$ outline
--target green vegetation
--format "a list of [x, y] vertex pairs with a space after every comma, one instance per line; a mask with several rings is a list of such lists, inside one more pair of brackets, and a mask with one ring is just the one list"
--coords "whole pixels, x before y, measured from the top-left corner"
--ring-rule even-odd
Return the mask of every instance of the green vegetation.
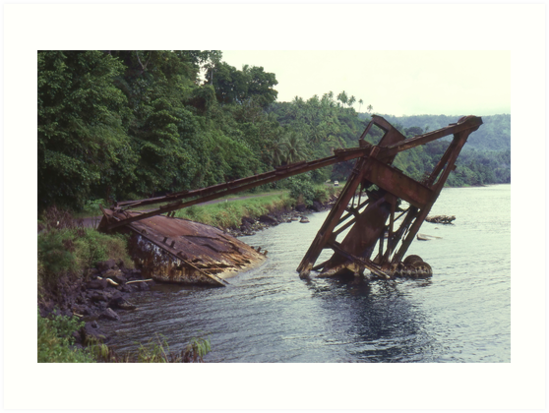
[[303, 202], [305, 205], [310, 207], [313, 203], [317, 195], [309, 173], [306, 173], [301, 175], [288, 178], [289, 181], [290, 195], [292, 198]]
[[[290, 190], [278, 191], [274, 193], [269, 192], [257, 194], [252, 197], [244, 199], [226, 199], [213, 204], [201, 205], [196, 205], [176, 211], [176, 217], [187, 219], [221, 228], [237, 227], [241, 225], [243, 217], [256, 218], [272, 212], [291, 208], [299, 204], [312, 205], [313, 201], [325, 202], [336, 192], [337, 188], [320, 184], [313, 185], [310, 179], [296, 179], [288, 177]], [[303, 174], [306, 178], [309, 174]]]
[[[239, 70], [223, 62], [221, 51], [42, 51], [38, 52], [38, 210], [54, 205], [78, 211], [97, 211], [98, 203], [143, 198], [213, 185], [263, 172], [284, 164], [330, 156], [335, 149], [355, 146], [373, 111], [372, 105], [366, 105], [367, 113], [357, 113], [353, 107], [357, 99], [343, 91], [336, 95], [332, 91], [305, 100], [299, 97], [289, 102], [277, 102], [276, 74], [265, 72], [263, 68], [246, 65]], [[475, 185], [485, 183], [508, 182], [510, 166], [504, 151], [509, 151], [510, 115], [493, 115], [484, 118], [484, 125], [469, 138], [468, 147], [475, 149], [464, 162], [458, 161], [458, 168], [449, 181], [450, 185]], [[425, 115], [399, 118], [384, 116], [408, 137], [455, 123], [459, 117]], [[419, 178], [434, 164], [439, 147], [414, 149], [398, 156], [396, 166], [415, 178]], [[309, 178], [296, 179], [318, 184], [330, 179], [341, 180], [349, 175], [353, 160], [311, 172]], [[382, 132], [375, 129], [367, 139], [375, 144]], [[291, 189], [287, 183], [270, 184], [271, 189]], [[365, 101], [358, 99], [361, 108]]]
[[68, 212], [51, 207], [44, 212], [40, 232], [38, 236], [38, 287], [39, 299], [46, 299], [50, 298], [56, 301], [62, 300], [67, 288], [72, 289], [78, 289], [81, 283], [85, 281], [87, 269], [94, 267], [97, 262], [113, 259], [117, 262], [122, 261], [127, 268], [133, 268], [133, 263], [127, 249], [127, 238], [122, 235], [110, 235], [99, 232], [93, 229], [80, 227]]
[[134, 360], [132, 360], [132, 356], [126, 355], [126, 361], [135, 361], [141, 363], [169, 363], [192, 362], [203, 362], [203, 358], [211, 349], [211, 345], [209, 339], [194, 337], [181, 352], [171, 352], [166, 338], [159, 334], [156, 338], [152, 339], [145, 345], [140, 345]]
[[89, 351], [71, 347], [74, 343], [73, 333], [82, 327], [85, 324], [74, 317], [70, 317], [55, 315], [50, 318], [41, 317], [38, 311], [38, 362], [59, 363], [89, 363], [95, 361]]
[[[478, 130], [471, 134], [458, 159], [456, 171], [449, 176], [447, 185], [454, 186], [464, 186], [503, 183], [510, 183], [510, 171], [511, 167], [510, 154], [510, 115], [506, 114], [483, 116], [483, 124]], [[429, 159], [438, 159], [446, 148], [451, 137], [447, 137], [438, 141], [434, 141], [421, 148], [417, 148], [406, 155], [404, 153], [399, 155], [401, 163], [397, 166], [416, 178], [422, 175], [424, 170], [431, 169], [433, 164]], [[389, 115], [382, 115], [406, 136], [410, 137], [445, 127], [451, 123], [455, 123], [461, 116], [452, 117], [443, 115], [422, 115], [397, 117]]]
[[102, 211], [101, 213], [100, 205], [104, 206], [109, 205], [108, 201], [104, 199], [94, 199], [86, 201], [86, 202], [81, 211], [75, 212], [72, 215], [76, 218], [80, 218], [98, 216], [102, 216]]
[[[482, 116], [483, 124], [479, 129], [468, 138], [466, 148], [481, 150], [493, 150], [497, 151], [510, 149], [510, 138], [511, 118], [509, 114], [497, 114], [499, 115]], [[413, 135], [420, 134], [439, 129], [447, 126], [451, 123], [455, 123], [461, 116], [432, 115], [424, 115], [406, 116], [398, 117], [390, 115], [381, 115], [398, 129], [407, 134], [412, 131]], [[467, 115], [481, 115], [479, 114], [464, 114]]]
[[115, 353], [104, 344], [94, 342], [84, 349], [75, 347], [73, 334], [79, 331], [86, 324], [75, 317], [53, 315], [48, 318], [42, 317], [38, 311], [38, 363], [70, 363], [119, 362], [160, 363], [203, 362], [203, 358], [211, 349], [210, 339], [193, 337], [184, 349], [179, 352], [170, 351], [169, 345], [164, 337], [158, 336], [144, 345], [140, 345], [137, 352], [120, 355]]
[[176, 216], [182, 218], [222, 228], [226, 228], [240, 226], [242, 222], [242, 217], [258, 218], [259, 216], [270, 213], [272, 211], [289, 207], [295, 203], [286, 193], [280, 194], [261, 196], [254, 198], [221, 202], [202, 206], [196, 205], [176, 212]]
[[128, 268], [133, 267], [133, 262], [127, 253], [127, 239], [121, 235], [107, 235], [90, 228], [61, 228], [48, 230], [38, 234], [38, 278], [39, 286], [46, 287], [57, 282], [61, 276], [67, 276], [73, 279], [81, 279], [86, 269], [91, 268], [98, 262], [113, 259], [118, 263], [121, 259]]
[[82, 271], [87, 268], [91, 268], [98, 262], [113, 259], [117, 261], [123, 260], [125, 267], [132, 267], [132, 262], [126, 251], [126, 238], [121, 235], [107, 235], [90, 228], [66, 229], [51, 230], [38, 235], [38, 251], [39, 261], [46, 274], [59, 274], [68, 271]]

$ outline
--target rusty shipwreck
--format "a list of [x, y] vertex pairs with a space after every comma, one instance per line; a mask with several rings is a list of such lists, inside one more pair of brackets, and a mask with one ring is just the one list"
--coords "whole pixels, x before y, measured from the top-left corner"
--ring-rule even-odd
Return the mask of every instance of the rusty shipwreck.
[[[330, 276], [344, 273], [363, 274], [366, 269], [374, 276], [387, 279], [398, 276], [427, 277], [432, 275], [432, 269], [422, 258], [414, 255], [403, 257], [439, 195], [469, 135], [481, 126], [482, 118], [469, 115], [444, 128], [408, 139], [382, 117], [374, 115], [360, 137], [356, 148], [335, 150], [332, 156], [316, 160], [286, 165], [265, 173], [200, 189], [174, 193], [161, 197], [116, 203], [109, 208], [102, 209], [104, 215], [98, 229], [105, 231], [125, 231], [133, 233], [141, 250], [149, 253], [147, 263], [155, 268], [153, 277], [160, 281], [209, 284], [220, 286], [226, 285], [229, 276], [260, 264], [266, 257], [248, 245], [216, 228], [174, 217], [176, 210], [212, 200], [339, 162], [356, 159], [355, 165], [336, 202], [297, 269], [300, 277], [305, 278], [315, 271], [321, 276]], [[453, 134], [446, 150], [432, 170], [420, 181], [415, 180], [393, 166], [393, 162], [399, 153]], [[365, 138], [373, 126], [382, 130], [382, 137], [376, 145], [370, 144]], [[315, 263], [324, 249], [332, 249], [332, 257], [321, 263]], [[139, 212], [135, 209], [149, 206], [154, 209]], [[406, 209], [399, 208], [402, 200], [408, 205]]]

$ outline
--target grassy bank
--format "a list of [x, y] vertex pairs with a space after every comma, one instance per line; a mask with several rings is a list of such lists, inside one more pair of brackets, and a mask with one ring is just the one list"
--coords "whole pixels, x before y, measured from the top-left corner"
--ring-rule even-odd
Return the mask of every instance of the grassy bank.
[[[45, 318], [38, 311], [38, 362], [200, 362], [211, 347], [208, 339], [194, 338], [179, 352], [171, 352], [165, 338], [157, 337], [143, 345], [133, 354], [116, 354], [100, 342], [87, 343], [84, 348], [76, 348], [74, 339], [84, 327], [84, 322], [73, 312], [70, 299], [90, 280], [89, 269], [101, 261], [113, 260], [128, 268], [134, 267], [128, 252], [127, 238], [122, 235], [107, 235], [90, 228], [81, 228], [69, 213], [54, 208], [42, 213], [38, 236], [38, 298], [39, 308], [51, 308], [54, 304], [62, 313], [52, 312]], [[300, 180], [288, 190], [255, 194], [243, 195], [242, 199], [226, 199], [216, 203], [192, 207], [178, 211], [177, 216], [223, 228], [241, 225], [243, 217], [255, 218], [277, 211], [288, 210], [300, 204], [311, 206], [313, 202], [325, 202], [339, 189], [329, 185], [311, 185]]]
[[227, 228], [235, 226], [240, 226], [243, 217], [256, 218], [274, 211], [292, 207], [296, 202], [286, 193], [282, 194], [266, 195], [238, 200], [227, 200], [212, 204], [202, 205], [197, 205], [177, 211], [176, 217], [183, 218], [221, 228]]
[[90, 228], [49, 228], [38, 235], [38, 287], [39, 299], [52, 300], [62, 299], [54, 295], [60, 294], [59, 285], [62, 279], [65, 284], [77, 285], [85, 280], [87, 268], [92, 268], [97, 262], [112, 259], [116, 261], [123, 261], [125, 266], [129, 268], [133, 267], [133, 263], [127, 251], [127, 239], [121, 235], [107, 235]]
[[[73, 309], [85, 284], [96, 278], [91, 276], [90, 271], [98, 262], [112, 260], [127, 268], [133, 268], [134, 264], [128, 252], [128, 238], [122, 235], [107, 235], [90, 228], [82, 228], [69, 213], [55, 208], [51, 208], [42, 215], [42, 229], [38, 236], [38, 269], [37, 360], [41, 363], [82, 363], [105, 362], [201, 362], [202, 358], [210, 349], [209, 340], [200, 337], [194, 338], [181, 350], [177, 352], [171, 351], [164, 337], [155, 337], [140, 347], [135, 353], [117, 354], [103, 344], [84, 332], [86, 323], [82, 319], [82, 315], [76, 316]], [[80, 343], [79, 348], [75, 344], [77, 337]]]
[[242, 218], [245, 217], [256, 219], [262, 215], [268, 214], [274, 211], [288, 210], [299, 204], [303, 204], [310, 206], [314, 201], [325, 202], [339, 189], [322, 184], [312, 187], [310, 199], [305, 199], [302, 192], [288, 190], [282, 193], [266, 193], [243, 199], [235, 200], [226, 199], [216, 203], [203, 205], [197, 205], [177, 211], [175, 216], [177, 217], [191, 220], [220, 228], [239, 227], [242, 223]]

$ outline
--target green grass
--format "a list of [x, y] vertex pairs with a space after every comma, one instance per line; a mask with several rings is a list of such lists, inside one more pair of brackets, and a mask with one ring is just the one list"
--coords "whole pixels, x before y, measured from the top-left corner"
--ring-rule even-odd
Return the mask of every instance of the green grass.
[[[102, 213], [99, 207], [100, 203], [103, 207], [110, 208], [111, 203], [103, 199], [99, 199], [95, 200], [89, 200], [82, 211], [72, 213], [71, 216], [78, 219], [102, 216]], [[262, 190], [260, 191], [252, 189], [252, 190], [243, 191], [238, 193], [225, 196], [218, 199], [220, 201], [230, 200], [236, 197], [250, 196], [259, 197], [273, 195], [278, 195], [290, 192], [286, 189], [278, 189]], [[165, 205], [165, 201], [161, 203], [157, 203], [135, 208], [136, 211], [145, 210], [150, 210], [155, 209], [162, 205]], [[262, 187], [257, 188], [261, 189]]]
[[[205, 205], [196, 205], [177, 211], [175, 216], [203, 223], [221, 228], [228, 228], [234, 226], [240, 226], [242, 217], [257, 218], [274, 210], [284, 207], [290, 207], [302, 202], [302, 199], [294, 199], [289, 196], [290, 190], [271, 189], [259, 192], [247, 191], [219, 198], [217, 203]], [[327, 201], [330, 196], [341, 189], [325, 183], [314, 185], [314, 199], [321, 202]], [[87, 203], [84, 211], [74, 215], [78, 218], [97, 216], [102, 214], [98, 206], [100, 202], [105, 206], [105, 200], [94, 200]], [[152, 210], [165, 203], [158, 203], [136, 208], [134, 210]], [[233, 198], [250, 196], [252, 197], [241, 200], [235, 200]]]
[[177, 211], [175, 216], [182, 218], [222, 228], [227, 228], [241, 225], [242, 217], [258, 218], [260, 216], [285, 207], [289, 207], [295, 204], [295, 200], [291, 199], [286, 193], [271, 195], [268, 194], [252, 198], [231, 201], [227, 200], [218, 203], [205, 205], [197, 205]]
[[[303, 201], [290, 197], [288, 189], [285, 191], [268, 192], [260, 193], [257, 197], [238, 200], [226, 200], [218, 203], [205, 205], [196, 205], [180, 210], [176, 211], [176, 217], [187, 219], [221, 228], [226, 228], [240, 226], [243, 217], [256, 218], [273, 211], [285, 208], [290, 208]], [[323, 184], [314, 185], [314, 199], [321, 202], [326, 202], [332, 194], [336, 193], [341, 189]]]
[[133, 263], [127, 251], [127, 239], [122, 235], [108, 235], [91, 228], [64, 228], [60, 229], [51, 229], [38, 234], [38, 254], [39, 278], [48, 279], [56, 278], [60, 275], [71, 273], [78, 273], [87, 268], [91, 268], [98, 262], [113, 259], [117, 262], [121, 259], [126, 267], [133, 268]]
[[[259, 197], [279, 195], [286, 193], [289, 193], [289, 190], [285, 189], [284, 190], [276, 189], [269, 190], [258, 192], [243, 191], [215, 199], [216, 203], [217, 201], [221, 202], [233, 200], [240, 197]], [[154, 209], [167, 203], [163, 202], [161, 203], [157, 203], [135, 208], [135, 210], [149, 210]], [[195, 198], [184, 199], [184, 202], [188, 201]]]

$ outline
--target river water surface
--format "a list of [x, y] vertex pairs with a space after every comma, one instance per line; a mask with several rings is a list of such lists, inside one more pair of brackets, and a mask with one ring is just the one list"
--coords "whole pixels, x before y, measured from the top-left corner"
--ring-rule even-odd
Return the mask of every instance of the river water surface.
[[[424, 223], [418, 233], [439, 237], [430, 241], [414, 241], [406, 254], [418, 254], [433, 267], [433, 277], [426, 280], [406, 280], [359, 282], [352, 279], [323, 279], [312, 276], [310, 281], [300, 280], [295, 270], [329, 212], [313, 213], [308, 224], [296, 222], [283, 224], [242, 239], [247, 244], [268, 250], [269, 259], [260, 267], [230, 279], [228, 288], [202, 289], [183, 289], [179, 287], [157, 286], [155, 291], [139, 293], [133, 300], [139, 309], [123, 314], [120, 322], [103, 322], [102, 327], [112, 338], [111, 344], [122, 351], [135, 350], [139, 343], [145, 343], [157, 333], [164, 335], [172, 350], [180, 350], [193, 336], [209, 337], [212, 350], [204, 359], [208, 362], [510, 362], [510, 185], [497, 185], [489, 187], [444, 189], [430, 214], [456, 215], [455, 225]], [[330, 256], [322, 255], [318, 262]]]

